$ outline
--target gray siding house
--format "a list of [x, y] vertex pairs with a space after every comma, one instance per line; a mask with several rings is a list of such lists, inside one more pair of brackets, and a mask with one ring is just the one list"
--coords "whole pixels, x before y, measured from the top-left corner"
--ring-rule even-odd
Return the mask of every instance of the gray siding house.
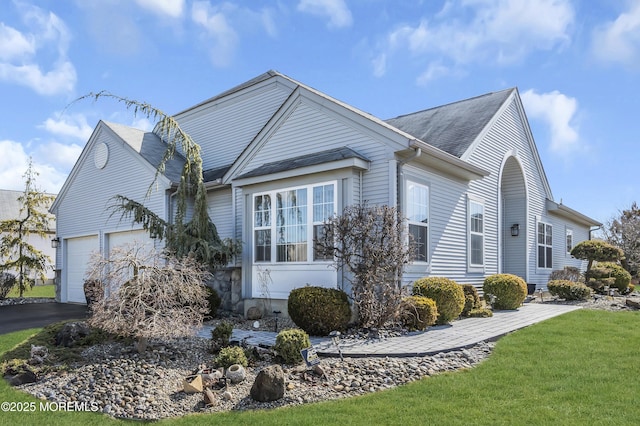
[[[307, 284], [348, 289], [348, 280], [333, 267], [332, 259], [314, 258], [313, 239], [322, 222], [348, 205], [360, 203], [397, 206], [408, 220], [408, 230], [418, 241], [417, 259], [407, 270], [403, 280], [408, 284], [422, 276], [442, 276], [481, 287], [484, 277], [501, 272], [517, 274], [529, 283], [544, 287], [552, 270], [568, 266], [585, 267], [568, 253], [571, 246], [590, 237], [590, 229], [600, 223], [554, 200], [529, 127], [517, 89], [509, 89], [386, 120], [372, 116], [275, 71], [270, 71], [175, 115], [182, 128], [201, 146], [208, 196], [209, 212], [221, 236], [243, 241], [243, 256], [216, 276], [216, 286], [223, 294], [226, 307], [241, 312], [268, 296], [277, 307], [285, 307], [290, 290]], [[106, 210], [110, 197], [120, 194], [143, 201], [165, 145], [153, 132], [144, 132], [113, 123], [99, 122], [52, 208], [57, 217], [57, 236], [63, 241], [56, 257], [62, 302], [83, 302], [82, 283], [88, 254], [94, 250], [106, 253], [117, 244], [135, 239], [158, 245], [135, 224], [121, 222]], [[144, 204], [169, 220], [182, 159], [177, 155]]]

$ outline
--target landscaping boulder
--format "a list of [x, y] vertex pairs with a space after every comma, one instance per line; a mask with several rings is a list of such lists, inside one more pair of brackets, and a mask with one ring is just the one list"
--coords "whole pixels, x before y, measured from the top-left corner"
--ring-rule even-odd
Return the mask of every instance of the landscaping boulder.
[[89, 335], [91, 330], [89, 326], [84, 322], [72, 322], [64, 325], [62, 329], [57, 333], [55, 338], [55, 342], [57, 346], [71, 347], [79, 340]]
[[258, 373], [250, 392], [251, 397], [256, 401], [265, 402], [274, 401], [280, 399], [284, 396], [285, 388], [285, 384], [284, 373], [280, 365], [273, 365], [265, 368]]
[[247, 320], [257, 320], [262, 318], [262, 311], [259, 307], [255, 306], [251, 306], [247, 311], [246, 316]]
[[625, 303], [627, 307], [628, 307], [636, 309], [640, 309], [640, 300], [638, 300], [626, 299]]

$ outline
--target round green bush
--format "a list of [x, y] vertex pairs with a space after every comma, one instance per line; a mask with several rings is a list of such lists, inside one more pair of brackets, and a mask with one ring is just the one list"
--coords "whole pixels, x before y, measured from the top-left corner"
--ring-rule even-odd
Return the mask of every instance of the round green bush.
[[215, 327], [212, 331], [211, 336], [212, 340], [223, 345], [227, 345], [232, 335], [233, 329], [233, 324], [227, 321], [223, 321]]
[[409, 296], [403, 299], [399, 307], [399, 318], [402, 325], [410, 330], [423, 330], [427, 327], [435, 324], [438, 316], [436, 302], [432, 299], [422, 296]]
[[305, 286], [291, 291], [288, 298], [288, 303], [287, 307], [290, 318], [296, 325], [311, 335], [320, 336], [325, 336], [334, 331], [344, 331], [351, 320], [352, 313], [347, 294], [343, 290], [313, 286]]
[[461, 315], [462, 316], [468, 317], [470, 312], [474, 309], [482, 308], [479, 295], [477, 289], [473, 285], [467, 284], [463, 284], [462, 287], [465, 297], [465, 303]]
[[418, 296], [423, 296], [434, 300], [436, 304], [438, 315], [437, 324], [446, 324], [459, 317], [464, 307], [465, 301], [465, 296], [462, 287], [454, 281], [443, 277], [426, 277], [415, 281], [413, 284], [412, 294]]
[[247, 368], [248, 361], [244, 351], [242, 347], [236, 346], [223, 347], [213, 361], [219, 367], [229, 368], [232, 365], [239, 364]]
[[287, 364], [296, 364], [303, 360], [300, 351], [311, 346], [309, 335], [302, 330], [298, 329], [288, 329], [280, 332], [276, 337], [276, 342], [274, 348], [276, 352], [283, 360]]
[[557, 296], [568, 301], [575, 300], [587, 300], [591, 295], [591, 289], [584, 284], [567, 280], [552, 280], [548, 282], [547, 287], [551, 295]]
[[609, 278], [613, 278], [613, 280], [608, 280], [610, 286], [615, 288], [622, 294], [626, 293], [631, 280], [631, 274], [621, 266], [613, 262], [598, 262], [591, 270], [590, 277], [597, 281]]
[[492, 308], [500, 310], [513, 310], [518, 308], [525, 300], [527, 293], [527, 286], [525, 281], [521, 278], [512, 274], [496, 274], [488, 277], [484, 280], [483, 289], [485, 296], [485, 300], [490, 300], [492, 295], [494, 298]]

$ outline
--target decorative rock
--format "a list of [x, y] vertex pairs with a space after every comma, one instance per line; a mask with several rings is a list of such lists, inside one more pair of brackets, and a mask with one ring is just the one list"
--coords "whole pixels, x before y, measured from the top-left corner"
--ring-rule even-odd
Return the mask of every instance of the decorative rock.
[[261, 319], [263, 315], [262, 311], [259, 307], [255, 306], [251, 306], [253, 307], [248, 308], [246, 315], [247, 319], [252, 321]]
[[276, 401], [284, 396], [285, 386], [284, 373], [280, 365], [275, 364], [267, 367], [259, 372], [251, 389], [250, 394], [254, 400], [264, 402]]
[[37, 380], [35, 373], [28, 369], [25, 370], [15, 375], [8, 377], [5, 376], [10, 384], [13, 386], [19, 386], [25, 384], [31, 383], [35, 383]]
[[203, 395], [205, 406], [210, 406], [215, 405], [216, 400], [214, 395], [212, 391], [208, 388], [204, 390], [204, 395]]
[[636, 309], [640, 309], [640, 300], [634, 300], [626, 298], [625, 305], [632, 308]]
[[231, 393], [232, 392], [226, 391], [223, 394], [223, 398], [228, 401], [232, 400], [233, 397]]
[[190, 376], [184, 379], [183, 384], [183, 389], [185, 393], [199, 393], [203, 391], [202, 375], [196, 375], [194, 376]]
[[56, 345], [59, 346], [70, 347], [74, 345], [76, 341], [90, 334], [90, 329], [88, 325], [84, 322], [72, 322], [64, 325], [62, 329], [56, 334], [55, 341]]
[[321, 376], [325, 376], [326, 374], [326, 372], [324, 368], [319, 364], [318, 364], [314, 366], [313, 371], [316, 375]]
[[245, 369], [242, 365], [238, 364], [233, 364], [227, 369], [226, 374], [226, 378], [230, 380], [234, 385], [241, 382], [246, 378], [246, 373]]
[[44, 362], [48, 355], [48, 348], [44, 346], [31, 345], [30, 356], [30, 364], [40, 364]]

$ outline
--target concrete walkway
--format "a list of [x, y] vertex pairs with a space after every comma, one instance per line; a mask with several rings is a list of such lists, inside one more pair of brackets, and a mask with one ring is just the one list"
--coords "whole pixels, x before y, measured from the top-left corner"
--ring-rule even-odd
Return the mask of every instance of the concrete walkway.
[[[482, 341], [491, 341], [516, 330], [581, 308], [577, 306], [550, 304], [528, 303], [514, 311], [496, 311], [491, 318], [469, 318], [452, 322], [451, 325], [431, 327], [423, 332], [414, 332], [403, 336], [384, 339], [354, 340], [342, 340], [339, 345], [343, 355], [349, 357], [391, 356], [395, 357], [422, 356], [472, 346]], [[277, 333], [270, 332], [233, 329], [232, 340], [243, 341], [254, 346], [274, 346]], [[338, 349], [329, 338], [311, 337], [311, 343], [320, 356], [339, 356]], [[199, 331], [198, 336], [210, 338], [212, 326], [205, 326]]]

